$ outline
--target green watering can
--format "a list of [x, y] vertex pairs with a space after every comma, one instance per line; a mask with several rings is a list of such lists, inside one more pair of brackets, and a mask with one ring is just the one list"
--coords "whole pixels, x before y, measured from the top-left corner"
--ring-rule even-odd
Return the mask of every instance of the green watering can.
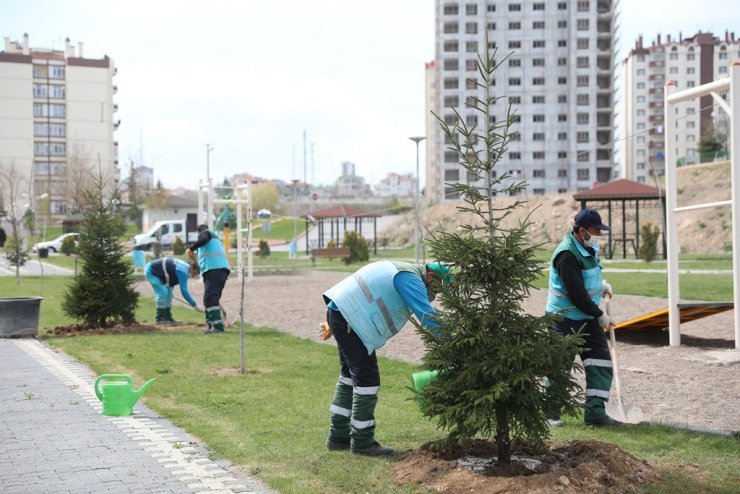
[[424, 371], [420, 371], [412, 374], [412, 384], [413, 388], [418, 394], [418, 403], [422, 411], [424, 410], [424, 403], [421, 394], [424, 388], [437, 377], [439, 371], [435, 370], [426, 370]]
[[[133, 389], [133, 383], [130, 375], [118, 374], [106, 374], [100, 376], [96, 379], [94, 387], [96, 396], [103, 404], [102, 414], [108, 416], [125, 416], [133, 414], [133, 407], [139, 398], [143, 393], [157, 378], [149, 380], [137, 391]], [[99, 385], [101, 381], [107, 381], [102, 384], [102, 393]]]

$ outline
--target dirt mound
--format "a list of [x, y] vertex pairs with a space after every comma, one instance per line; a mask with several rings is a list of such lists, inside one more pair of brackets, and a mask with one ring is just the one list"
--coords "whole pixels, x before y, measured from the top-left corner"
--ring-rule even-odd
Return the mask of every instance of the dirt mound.
[[438, 451], [428, 444], [394, 465], [393, 478], [398, 485], [416, 483], [440, 493], [460, 493], [467, 492], [479, 494], [497, 493], [545, 493], [556, 492], [572, 494], [615, 493], [633, 493], [641, 491], [646, 485], [658, 478], [657, 470], [614, 445], [596, 441], [576, 441], [555, 445], [548, 455], [532, 455], [523, 448], [515, 455], [511, 465], [504, 468], [496, 466], [496, 447], [494, 442], [477, 440], [467, 447], [453, 450]]
[[45, 334], [57, 336], [74, 336], [95, 335], [116, 334], [139, 333], [157, 332], [163, 330], [163, 327], [136, 323], [136, 324], [127, 325], [119, 324], [104, 328], [100, 327], [82, 324], [73, 324], [65, 326], [58, 326], [47, 330]]

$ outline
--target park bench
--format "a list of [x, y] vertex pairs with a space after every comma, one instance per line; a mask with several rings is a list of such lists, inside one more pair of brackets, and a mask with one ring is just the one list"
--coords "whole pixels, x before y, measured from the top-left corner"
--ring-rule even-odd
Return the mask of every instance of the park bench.
[[344, 259], [350, 257], [351, 249], [348, 247], [335, 247], [331, 248], [326, 248], [312, 249], [310, 253], [311, 260], [314, 267], [316, 258], [324, 258], [333, 259], [337, 258]]

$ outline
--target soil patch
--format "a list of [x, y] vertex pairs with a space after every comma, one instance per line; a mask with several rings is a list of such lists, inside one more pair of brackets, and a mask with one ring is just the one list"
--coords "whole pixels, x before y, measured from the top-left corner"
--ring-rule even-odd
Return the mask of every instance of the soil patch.
[[83, 324], [74, 324], [63, 326], [58, 326], [47, 330], [45, 334], [49, 335], [73, 337], [74, 336], [97, 335], [114, 334], [112, 335], [136, 333], [164, 332], [176, 328], [181, 329], [187, 325], [157, 326], [138, 323], [128, 325], [122, 324], [116, 324], [106, 328]]
[[511, 464], [505, 467], [496, 466], [496, 444], [491, 441], [476, 440], [467, 446], [441, 451], [428, 444], [408, 456], [393, 467], [393, 480], [400, 485], [415, 483], [441, 493], [452, 493], [473, 492], [479, 494], [500, 493], [544, 493], [557, 492], [573, 494], [588, 493], [632, 493], [640, 491], [659, 477], [657, 470], [614, 445], [597, 441], [577, 441], [552, 445], [551, 452], [545, 455], [533, 455], [523, 447], [518, 448]]

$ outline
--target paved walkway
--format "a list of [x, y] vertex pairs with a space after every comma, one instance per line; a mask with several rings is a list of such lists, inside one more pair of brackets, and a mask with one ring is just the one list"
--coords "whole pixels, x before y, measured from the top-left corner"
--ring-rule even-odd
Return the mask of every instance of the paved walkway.
[[131, 417], [106, 417], [101, 414], [102, 405], [95, 395], [93, 387], [96, 376], [87, 368], [68, 356], [58, 354], [38, 340], [26, 339], [0, 339], [0, 492], [5, 494], [72, 493], [244, 493], [269, 494], [273, 492], [256, 480], [238, 472], [226, 462], [209, 460], [207, 452], [194, 437], [172, 424], [141, 404], [137, 404]]

